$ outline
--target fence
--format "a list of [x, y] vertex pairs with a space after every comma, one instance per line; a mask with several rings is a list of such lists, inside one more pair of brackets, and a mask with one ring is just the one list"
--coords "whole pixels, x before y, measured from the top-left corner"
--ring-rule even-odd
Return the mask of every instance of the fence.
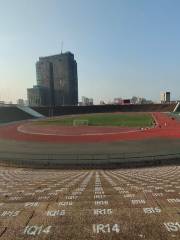
[[0, 152], [0, 165], [3, 166], [13, 167], [11, 166], [20, 167], [43, 168], [78, 168], [76, 169], [83, 168], [119, 168], [123, 167], [128, 168], [133, 167], [165, 165], [176, 164], [180, 165], [180, 153], [165, 154], [157, 155], [145, 155], [141, 153], [123, 153], [101, 154], [92, 154], [94, 153], [86, 154], [41, 154], [17, 152]]

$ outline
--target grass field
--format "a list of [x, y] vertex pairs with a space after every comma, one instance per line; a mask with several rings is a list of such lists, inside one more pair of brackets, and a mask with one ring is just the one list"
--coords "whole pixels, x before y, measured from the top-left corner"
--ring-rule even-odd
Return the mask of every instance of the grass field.
[[76, 120], [88, 120], [88, 125], [91, 126], [111, 126], [132, 127], [149, 127], [153, 125], [153, 119], [151, 115], [152, 114], [144, 113], [126, 113], [120, 114], [110, 113], [106, 113], [104, 114], [88, 114], [80, 115], [74, 116], [76, 115], [71, 116], [55, 118], [48, 119], [35, 122], [35, 124], [42, 125], [50, 125], [48, 124], [55, 125], [72, 126], [75, 119]]

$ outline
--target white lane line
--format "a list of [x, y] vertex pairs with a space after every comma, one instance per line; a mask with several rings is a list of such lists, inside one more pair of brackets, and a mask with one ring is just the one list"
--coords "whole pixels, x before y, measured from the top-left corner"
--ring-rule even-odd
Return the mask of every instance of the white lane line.
[[82, 133], [81, 135], [81, 133], [77, 135], [78, 134], [70, 135], [65, 134], [49, 133], [43, 133], [36, 131], [37, 132], [32, 132], [25, 129], [23, 125], [19, 125], [21, 126], [18, 126], [17, 130], [22, 133], [27, 134], [35, 135], [50, 136], [70, 136], [68, 137], [75, 136], [95, 136], [112, 135], [125, 134], [129, 133], [142, 132], [147, 130], [131, 130], [124, 132], [126, 131], [122, 132], [111, 132], [105, 133], [107, 132], [103, 133]]

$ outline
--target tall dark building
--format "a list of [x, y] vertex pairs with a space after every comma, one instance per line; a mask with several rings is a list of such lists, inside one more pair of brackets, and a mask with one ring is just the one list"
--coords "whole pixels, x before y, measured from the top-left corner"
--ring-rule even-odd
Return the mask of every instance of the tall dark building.
[[36, 64], [36, 73], [37, 85], [32, 88], [28, 89], [27, 90], [29, 105], [32, 106], [48, 106], [71, 105], [78, 105], [78, 83], [77, 68], [77, 64], [72, 53], [67, 52], [56, 55], [44, 57], [40, 57], [38, 62]]

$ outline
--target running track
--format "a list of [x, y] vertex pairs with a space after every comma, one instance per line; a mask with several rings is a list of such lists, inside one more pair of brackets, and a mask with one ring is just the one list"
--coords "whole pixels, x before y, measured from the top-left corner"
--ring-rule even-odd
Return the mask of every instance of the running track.
[[[157, 123], [156, 127], [151, 129], [145, 130], [141, 130], [125, 128], [117, 128], [112, 127], [112, 129], [108, 127], [86, 127], [82, 126], [78, 127], [63, 127], [64, 130], [59, 132], [59, 126], [53, 134], [51, 129], [48, 133], [48, 128], [43, 131], [41, 125], [37, 130], [37, 125], [36, 127], [37, 132], [33, 132], [30, 123], [25, 124], [19, 123], [3, 126], [0, 127], [0, 139], [23, 141], [45, 142], [49, 142], [56, 143], [54, 142], [67, 143], [92, 142], [109, 142], [125, 140], [140, 140], [152, 138], [166, 138], [175, 139], [180, 138], [180, 122], [171, 118], [167, 115], [163, 113], [152, 113]], [[17, 131], [23, 129], [24, 132]]]

